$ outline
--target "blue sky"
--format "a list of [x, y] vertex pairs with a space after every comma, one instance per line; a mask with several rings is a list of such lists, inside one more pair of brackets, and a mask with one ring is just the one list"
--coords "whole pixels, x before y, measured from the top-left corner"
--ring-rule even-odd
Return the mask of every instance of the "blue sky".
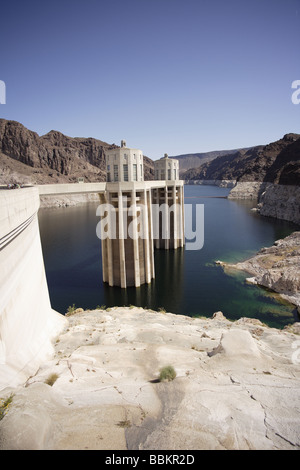
[[12, 0], [0, 6], [0, 79], [6, 83], [6, 104], [0, 104], [0, 117], [15, 120], [41, 135], [54, 129], [70, 136], [94, 137], [110, 143], [120, 144], [120, 139], [125, 139], [128, 146], [142, 149], [144, 154], [154, 159], [160, 158], [165, 153], [172, 155], [236, 148], [268, 143], [278, 139], [288, 132], [300, 132], [300, 106], [292, 103], [292, 81], [300, 79], [300, 0], [114, 0], [88, 0], [16, 1]]

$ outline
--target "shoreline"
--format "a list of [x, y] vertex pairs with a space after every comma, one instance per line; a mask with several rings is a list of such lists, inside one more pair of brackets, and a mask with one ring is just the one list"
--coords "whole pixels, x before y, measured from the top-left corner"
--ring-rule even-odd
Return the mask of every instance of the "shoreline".
[[290, 235], [282, 239], [275, 241], [271, 247], [264, 247], [253, 256], [243, 261], [234, 264], [224, 262], [219, 260], [215, 263], [222, 266], [225, 272], [230, 275], [230, 269], [246, 271], [253, 276], [248, 278], [247, 282], [268, 288], [272, 291], [280, 295], [283, 299], [288, 301], [295, 306], [300, 314], [300, 231], [295, 231]]

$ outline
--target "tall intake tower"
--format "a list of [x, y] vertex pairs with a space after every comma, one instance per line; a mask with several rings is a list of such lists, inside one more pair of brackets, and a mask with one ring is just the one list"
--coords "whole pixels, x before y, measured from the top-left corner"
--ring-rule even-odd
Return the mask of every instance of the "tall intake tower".
[[184, 222], [183, 181], [179, 181], [179, 166], [177, 160], [169, 159], [166, 155], [155, 163], [155, 181], [144, 181], [143, 151], [137, 149], [127, 148], [126, 143], [123, 139], [120, 147], [111, 149], [106, 151], [106, 163], [107, 181], [105, 191], [99, 194], [102, 221], [102, 259], [103, 281], [112, 286], [119, 286], [123, 288], [133, 286], [138, 287], [145, 283], [150, 283], [155, 276], [154, 255], [154, 248], [169, 249], [176, 249], [184, 246]]

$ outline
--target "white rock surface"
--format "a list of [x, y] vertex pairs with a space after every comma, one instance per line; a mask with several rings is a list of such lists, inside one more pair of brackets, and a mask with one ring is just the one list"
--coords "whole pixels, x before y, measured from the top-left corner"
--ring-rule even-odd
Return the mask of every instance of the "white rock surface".
[[[184, 316], [148, 311], [138, 308], [115, 308], [104, 311], [83, 312], [68, 317], [68, 324], [56, 340], [54, 357], [42, 365], [36, 374], [22, 386], [4, 389], [0, 395], [3, 400], [13, 393], [13, 399], [0, 423], [0, 449], [149, 449], [153, 450], [232, 449], [300, 449], [300, 353], [300, 336], [292, 333], [265, 327], [257, 320], [243, 318], [233, 323], [227, 320], [220, 312], [211, 319], [197, 319]], [[172, 365], [176, 371], [176, 379], [170, 382], [158, 382], [159, 369], [166, 365]], [[55, 372], [57, 379], [52, 386], [45, 384], [46, 379]]]
[[253, 181], [241, 181], [243, 182], [238, 181], [234, 187], [231, 190], [228, 196], [229, 199], [243, 199], [258, 200], [263, 192], [269, 187], [274, 186], [272, 183], [259, 182]]

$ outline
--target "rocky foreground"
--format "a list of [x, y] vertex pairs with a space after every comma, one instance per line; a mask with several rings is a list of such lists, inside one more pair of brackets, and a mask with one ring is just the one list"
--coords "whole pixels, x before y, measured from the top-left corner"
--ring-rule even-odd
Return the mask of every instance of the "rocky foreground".
[[278, 293], [284, 298], [297, 306], [300, 314], [300, 232], [298, 231], [285, 238], [276, 241], [273, 246], [263, 248], [254, 256], [249, 259], [234, 265], [220, 262], [227, 272], [231, 269], [240, 269], [250, 273], [254, 276], [248, 279], [248, 281], [268, 288]]
[[[207, 449], [211, 450], [234, 449], [300, 449], [300, 336], [295, 333], [298, 323], [290, 330], [279, 330], [266, 327], [257, 320], [243, 318], [231, 323], [219, 312], [209, 319], [200, 319], [132, 307], [76, 312], [67, 318], [67, 324], [55, 343], [53, 356], [21, 387], [1, 391], [0, 398], [10, 403], [3, 411], [0, 423], [0, 449], [102, 449], [119, 450], [123, 449], [178, 450]], [[176, 377], [170, 381], [158, 381], [159, 370], [166, 365], [174, 366]]]

